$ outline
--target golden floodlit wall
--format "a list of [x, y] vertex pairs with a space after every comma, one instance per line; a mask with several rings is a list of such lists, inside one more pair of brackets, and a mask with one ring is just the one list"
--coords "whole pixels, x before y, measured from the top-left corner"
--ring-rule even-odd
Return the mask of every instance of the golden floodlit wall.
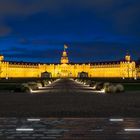
[[15, 62], [8, 62], [4, 61], [4, 57], [2, 56], [0, 56], [0, 78], [12, 78], [25, 77], [23, 78], [30, 77], [41, 77], [41, 73], [46, 72], [47, 72], [51, 73], [52, 77], [78, 77], [78, 73], [84, 72], [88, 73], [88, 76], [91, 77], [97, 77], [124, 78], [136, 78], [140, 77], [140, 66], [135, 67], [137, 66], [136, 65], [135, 61], [131, 61], [131, 57], [128, 55], [125, 56], [125, 60], [118, 62], [120, 61], [112, 62], [95, 63], [81, 64], [77, 64], [67, 63], [69, 62], [68, 57], [66, 51], [62, 53], [62, 57], [61, 58], [60, 63], [56, 64], [41, 64], [35, 63]]
[[140, 64], [136, 69], [136, 77], [140, 77]]
[[91, 77], [120, 77], [121, 75], [120, 71], [121, 67], [120, 63], [114, 64], [112, 64], [108, 63], [110, 64], [104, 63], [106, 64], [98, 64], [92, 65], [91, 72]]
[[16, 63], [12, 63], [12, 64], [8, 62], [0, 62], [0, 77], [3, 78], [9, 78], [13, 77], [11, 78], [26, 77], [39, 77], [39, 69], [38, 65], [28, 64]]

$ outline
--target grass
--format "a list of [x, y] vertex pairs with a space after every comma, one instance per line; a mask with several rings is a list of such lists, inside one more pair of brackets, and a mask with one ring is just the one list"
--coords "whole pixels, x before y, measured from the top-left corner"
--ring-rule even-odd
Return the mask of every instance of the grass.
[[[45, 78], [46, 79], [42, 78], [14, 78], [16, 79], [12, 78], [14, 79], [7, 79], [9, 80], [4, 79], [0, 79], [0, 90], [13, 90], [17, 88], [23, 83], [31, 82], [35, 82], [45, 80], [47, 79]], [[48, 78], [48, 80], [50, 79], [52, 78]]]
[[17, 88], [17, 87], [21, 85], [17, 83], [0, 83], [0, 90], [13, 90]]
[[126, 91], [140, 91], [140, 84], [123, 84]]
[[91, 80], [99, 82], [103, 81], [101, 82], [106, 82], [119, 83], [140, 83], [140, 79], [135, 80], [133, 79], [129, 79], [115, 78], [81, 78], [79, 79]]

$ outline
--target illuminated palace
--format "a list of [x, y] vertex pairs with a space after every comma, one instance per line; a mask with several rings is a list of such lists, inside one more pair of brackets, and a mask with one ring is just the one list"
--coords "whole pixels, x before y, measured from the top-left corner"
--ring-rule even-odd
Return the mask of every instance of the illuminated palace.
[[22, 62], [6, 61], [4, 60], [4, 56], [0, 55], [0, 78], [7, 78], [5, 79], [12, 78], [16, 78], [23, 77], [21, 78], [32, 77], [40, 77], [45, 76], [42, 74], [48, 73], [52, 76], [50, 77], [77, 77], [81, 75], [79, 74], [85, 73], [89, 77], [93, 77], [112, 78], [133, 78], [135, 79], [140, 77], [140, 66], [136, 64], [136, 62], [131, 60], [131, 56], [128, 54], [126, 55], [122, 61], [99, 62], [87, 63], [69, 63], [68, 54], [67, 56], [66, 45], [62, 54], [62, 56], [59, 64], [36, 63]]

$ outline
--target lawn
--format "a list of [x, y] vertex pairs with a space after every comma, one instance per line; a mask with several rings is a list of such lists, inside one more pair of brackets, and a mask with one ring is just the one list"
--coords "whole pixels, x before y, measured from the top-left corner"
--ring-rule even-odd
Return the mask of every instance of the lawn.
[[126, 84], [127, 83], [123, 84], [125, 89], [125, 91], [140, 91], [140, 83], [128, 83]]

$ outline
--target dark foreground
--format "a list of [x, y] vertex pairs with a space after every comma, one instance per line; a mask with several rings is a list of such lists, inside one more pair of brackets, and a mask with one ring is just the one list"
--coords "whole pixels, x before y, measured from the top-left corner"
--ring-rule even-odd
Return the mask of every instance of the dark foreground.
[[109, 95], [107, 94], [102, 94], [94, 92], [91, 88], [87, 87], [75, 82], [76, 81], [65, 79], [61, 80], [59, 80], [45, 88], [46, 89], [41, 89], [36, 93], [31, 94], [23, 93], [12, 93], [4, 91], [0, 93], [0, 117], [140, 117], [140, 94], [138, 91], [134, 93], [122, 93]]
[[56, 118], [24, 118], [20, 119], [14, 118], [0, 118], [0, 139], [3, 140], [24, 140], [44, 140], [42, 139], [51, 140], [55, 140], [53, 139], [62, 140], [139, 140], [140, 136], [140, 118], [132, 118], [134, 119], [128, 118], [118, 118], [120, 119], [112, 118], [60, 118], [62, 119]]

